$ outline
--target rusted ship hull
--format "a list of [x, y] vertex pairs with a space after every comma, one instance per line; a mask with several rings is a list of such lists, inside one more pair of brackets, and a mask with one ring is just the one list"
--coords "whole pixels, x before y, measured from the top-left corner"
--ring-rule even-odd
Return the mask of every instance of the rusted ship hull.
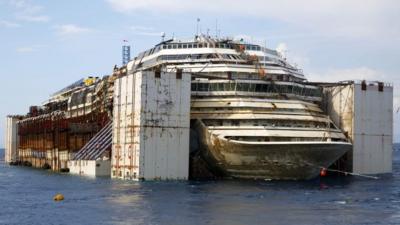
[[18, 163], [38, 168], [48, 168], [57, 171], [67, 168], [67, 161], [70, 160], [70, 155], [77, 152], [100, 130], [110, 121], [106, 113], [93, 113], [72, 118], [65, 118], [61, 112], [59, 116], [43, 115], [34, 119], [30, 119], [22, 120], [18, 125], [19, 130], [18, 133], [19, 138], [18, 142], [19, 144], [17, 152], [18, 158]]
[[198, 119], [196, 126], [199, 137], [200, 147], [204, 157], [215, 169], [227, 176], [235, 178], [248, 179], [298, 180], [305, 180], [317, 177], [322, 167], [327, 168], [338, 159], [347, 152], [351, 150], [351, 144], [344, 142], [281, 142], [268, 143], [229, 141], [212, 134], [202, 122]]

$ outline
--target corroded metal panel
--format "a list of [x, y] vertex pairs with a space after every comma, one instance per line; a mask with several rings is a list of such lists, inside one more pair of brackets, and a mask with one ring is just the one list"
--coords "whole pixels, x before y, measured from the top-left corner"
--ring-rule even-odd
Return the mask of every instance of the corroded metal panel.
[[19, 119], [15, 117], [9, 116], [6, 119], [6, 124], [5, 145], [5, 162], [8, 163], [16, 162], [17, 160], [17, 156], [18, 136], [18, 132], [17, 121], [19, 121]]
[[378, 85], [367, 85], [365, 90], [361, 90], [361, 84], [354, 84], [354, 100], [355, 104], [354, 111], [354, 140], [355, 140], [353, 160], [353, 169], [355, 172], [359, 172], [371, 174], [378, 173], [385, 173], [392, 172], [392, 157], [393, 127], [393, 88], [390, 86], [385, 86], [380, 92]]
[[160, 77], [156, 78], [154, 72], [138, 72], [118, 79], [115, 84], [114, 95], [114, 117], [113, 140], [112, 163], [112, 177], [127, 179], [144, 179], [149, 180], [160, 179], [164, 180], [169, 179], [188, 179], [189, 143], [190, 91], [190, 74], [183, 74], [182, 79], [177, 79], [175, 73], [162, 73]]
[[393, 87], [389, 85], [384, 85], [380, 87], [378, 82], [366, 83], [351, 83], [347, 85], [341, 84], [337, 86], [324, 88], [326, 109], [332, 119], [340, 128], [346, 132], [353, 143], [353, 148], [351, 162], [348, 162], [351, 169], [356, 173], [375, 174], [392, 172], [392, 153], [393, 131]]

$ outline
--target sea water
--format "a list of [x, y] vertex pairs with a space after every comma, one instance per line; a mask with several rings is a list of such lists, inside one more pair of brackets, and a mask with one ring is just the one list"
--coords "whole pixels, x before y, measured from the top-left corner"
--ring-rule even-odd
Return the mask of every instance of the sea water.
[[[0, 161], [0, 224], [140, 224], [255, 224], [400, 224], [400, 150], [394, 149], [393, 174], [379, 176], [379, 180], [357, 177], [333, 177], [297, 182], [267, 181], [240, 181], [236, 180], [173, 182], [137, 182], [114, 180], [107, 178], [88, 178], [23, 167], [5, 165], [4, 161]], [[53, 196], [58, 193], [64, 194], [65, 200], [60, 202], [53, 201]], [[0, 150], [0, 156], [3, 160], [4, 150]]]

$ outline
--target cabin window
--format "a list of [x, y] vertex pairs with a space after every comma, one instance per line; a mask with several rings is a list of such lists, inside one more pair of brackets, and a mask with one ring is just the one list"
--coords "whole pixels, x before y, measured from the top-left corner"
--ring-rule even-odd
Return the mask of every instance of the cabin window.
[[182, 79], [182, 69], [177, 69], [176, 75], [176, 79]]
[[293, 86], [293, 92], [292, 90], [293, 94], [298, 94], [299, 93], [299, 89], [301, 89], [297, 86]]
[[182, 44], [178, 44], [178, 49], [182, 48]]
[[255, 87], [256, 85], [252, 83], [250, 83], [249, 86], [249, 92], [255, 92]]
[[255, 91], [258, 92], [262, 92], [262, 84], [256, 84]]
[[209, 91], [209, 83], [200, 83], [201, 86], [199, 86], [200, 91]]
[[236, 83], [232, 82], [230, 84], [230, 90], [232, 91], [236, 91]]
[[225, 91], [231, 91], [230, 88], [230, 83], [223, 83], [224, 88], [222, 89]]
[[307, 88], [306, 89], [304, 95], [305, 96], [309, 96], [310, 94], [311, 89]]
[[217, 91], [217, 83], [211, 83], [210, 86], [210, 91]]
[[269, 92], [269, 85], [267, 84], [262, 84], [262, 85], [261, 89], [262, 87], [262, 92]]
[[240, 91], [248, 92], [249, 88], [249, 84], [247, 83], [238, 83], [237, 90]]
[[197, 83], [191, 83], [191, 91], [197, 91]]
[[187, 48], [187, 44], [183, 44], [183, 48]]
[[240, 83], [236, 83], [236, 91], [242, 91], [242, 84]]
[[292, 85], [288, 85], [287, 88], [287, 92], [289, 93], [293, 93], [293, 86]]
[[280, 92], [282, 93], [286, 93], [287, 91], [287, 86], [285, 85], [280, 85]]
[[155, 73], [155, 78], [160, 78], [161, 77], [161, 73], [160, 70], [156, 70]]
[[316, 96], [321, 97], [322, 96], [322, 92], [321, 89], [317, 89], [316, 92]]
[[217, 90], [220, 91], [224, 91], [224, 83], [218, 83], [218, 87]]
[[231, 122], [232, 126], [240, 126], [240, 122], [237, 120], [232, 120]]

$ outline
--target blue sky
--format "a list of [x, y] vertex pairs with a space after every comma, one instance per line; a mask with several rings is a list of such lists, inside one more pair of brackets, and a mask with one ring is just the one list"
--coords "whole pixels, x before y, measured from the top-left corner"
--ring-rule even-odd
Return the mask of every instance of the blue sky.
[[[121, 50], [122, 40], [127, 39], [132, 46], [133, 55], [159, 42], [161, 33], [165, 31], [167, 37], [192, 37], [196, 31], [196, 19], [201, 18], [200, 25], [203, 33], [215, 34], [216, 19], [221, 36], [241, 37], [274, 49], [279, 48], [285, 50], [288, 60], [301, 66], [309, 79], [321, 81], [332, 81], [356, 79], [381, 80], [395, 85], [394, 104], [395, 111], [400, 105], [400, 95], [397, 89], [400, 85], [399, 67], [400, 63], [400, 2], [393, 0], [341, 0], [331, 1], [309, 0], [298, 1], [282, 0], [278, 1], [256, 0], [204, 0], [200, 1], [180, 0], [71, 0], [67, 1], [7, 0], [0, 0], [0, 76], [2, 85], [0, 89], [0, 117], [4, 119], [7, 114], [22, 114], [27, 112], [28, 106], [41, 104], [50, 94], [83, 77], [94, 75], [99, 76], [109, 74], [115, 64], [121, 64]], [[395, 113], [395, 140], [400, 141], [399, 129], [400, 125], [399, 116]], [[0, 135], [4, 138], [4, 122], [0, 126]], [[0, 146], [4, 145], [4, 139], [0, 138]]]

